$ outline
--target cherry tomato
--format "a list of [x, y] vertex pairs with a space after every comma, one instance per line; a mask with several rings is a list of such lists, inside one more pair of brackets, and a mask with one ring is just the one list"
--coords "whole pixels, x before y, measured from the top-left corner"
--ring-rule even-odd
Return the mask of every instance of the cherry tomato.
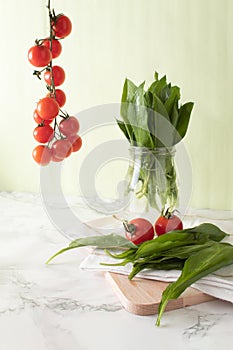
[[68, 140], [71, 142], [72, 146], [72, 151], [75, 152], [76, 152], [81, 148], [82, 144], [82, 140], [80, 136], [78, 135], [72, 135], [68, 137]]
[[38, 45], [31, 47], [28, 52], [28, 59], [30, 63], [34, 66], [39, 67], [44, 67], [48, 65], [52, 58], [52, 56], [50, 50], [45, 46], [41, 45]]
[[53, 157], [60, 159], [63, 159], [67, 157], [71, 154], [72, 150], [72, 145], [70, 141], [66, 139], [62, 139], [54, 142], [52, 146]]
[[62, 120], [59, 125], [59, 128], [63, 135], [67, 136], [76, 135], [79, 130], [79, 124], [78, 119], [72, 116]]
[[54, 132], [53, 128], [49, 125], [45, 125], [43, 126], [39, 126], [34, 129], [33, 135], [35, 139], [36, 140], [41, 143], [45, 143], [50, 141], [52, 140], [54, 136]]
[[51, 161], [52, 153], [51, 149], [44, 145], [37, 145], [39, 146], [35, 147], [32, 153], [32, 155], [35, 161], [39, 164], [43, 166], [47, 165]]
[[[59, 89], [55, 89], [55, 93], [56, 97], [55, 99], [58, 103], [60, 107], [60, 108], [64, 106], [66, 101], [66, 96], [64, 92], [62, 91], [64, 90]], [[48, 93], [47, 96], [54, 98], [54, 94], [50, 93]]]
[[53, 121], [53, 119], [45, 120], [44, 120], [41, 118], [40, 117], [37, 112], [36, 109], [33, 114], [33, 117], [36, 123], [39, 124], [48, 125], [52, 123]]
[[166, 216], [161, 215], [156, 221], [155, 224], [155, 231], [158, 236], [159, 236], [168, 232], [176, 230], [181, 230], [183, 229], [183, 225], [181, 219], [175, 215], [173, 214]]
[[65, 37], [69, 35], [72, 29], [72, 24], [70, 20], [67, 16], [63, 15], [58, 15], [55, 20], [55, 22], [53, 26], [53, 28], [55, 36], [60, 38]]
[[136, 218], [128, 222], [126, 221], [123, 222], [125, 230], [125, 234], [126, 238], [133, 242], [136, 245], [148, 240], [152, 240], [154, 237], [154, 230], [153, 226], [148, 220], [141, 218]]
[[51, 161], [56, 162], [61, 162], [65, 159], [63, 158], [57, 158], [53, 153], [52, 156]]
[[43, 97], [37, 104], [37, 108], [36, 110], [38, 114], [42, 119], [46, 120], [50, 120], [54, 118], [58, 115], [59, 111], [59, 106], [57, 102], [52, 98], [48, 97]]
[[[55, 39], [52, 39], [52, 57], [53, 59], [58, 57], [61, 53], [62, 49], [62, 46], [59, 40]], [[50, 39], [45, 39], [42, 44], [42, 45], [46, 47], [50, 50]]]
[[[52, 71], [53, 71], [53, 75], [54, 85], [56, 86], [60, 86], [65, 80], [65, 72], [62, 67], [58, 66], [53, 66]], [[50, 70], [46, 70], [44, 74], [44, 79], [47, 84], [50, 85], [52, 84], [52, 74]]]

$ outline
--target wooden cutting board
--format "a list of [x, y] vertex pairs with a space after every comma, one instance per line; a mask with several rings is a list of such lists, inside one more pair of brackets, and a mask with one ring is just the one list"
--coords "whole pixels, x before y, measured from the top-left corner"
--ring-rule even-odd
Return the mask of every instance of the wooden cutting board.
[[[130, 281], [127, 275], [118, 274], [118, 273], [107, 272], [106, 276], [112, 287], [115, 293], [118, 297], [121, 303], [126, 310], [132, 313], [143, 316], [156, 314], [157, 313], [163, 290], [167, 287], [168, 283], [146, 279], [138, 278], [135, 277], [134, 279]], [[172, 310], [213, 300], [215, 300], [215, 298], [190, 287], [177, 299], [169, 301], [167, 305], [166, 311]]]

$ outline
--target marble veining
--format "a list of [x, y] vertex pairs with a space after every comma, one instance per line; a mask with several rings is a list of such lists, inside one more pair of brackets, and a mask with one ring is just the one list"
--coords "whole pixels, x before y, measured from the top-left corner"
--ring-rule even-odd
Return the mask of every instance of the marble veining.
[[207, 314], [197, 315], [197, 322], [193, 325], [188, 328], [184, 331], [183, 335], [189, 339], [196, 337], [203, 337], [207, 335], [209, 330], [213, 328], [214, 326], [218, 324], [218, 321], [228, 314], [223, 313], [225, 314]]
[[[23, 310], [28, 307], [33, 308], [46, 308], [54, 312], [59, 313], [65, 311], [71, 312], [75, 310], [88, 311], [93, 312], [98, 311], [113, 312], [121, 310], [123, 308], [119, 302], [94, 304], [92, 303], [88, 303], [81, 299], [80, 300], [76, 299], [72, 296], [62, 297], [60, 296], [42, 295], [47, 292], [36, 283], [31, 281], [26, 280], [22, 273], [14, 270], [13, 269], [11, 273], [8, 277], [8, 287], [14, 287], [14, 292], [12, 292], [12, 288], [8, 288], [8, 298], [10, 297], [11, 293], [14, 295], [16, 290], [17, 290], [17, 300], [14, 296], [14, 301], [18, 300], [17, 301], [17, 305], [14, 307], [11, 306], [5, 309], [0, 306], [0, 313], [13, 312], [19, 312]], [[56, 288], [56, 294], [63, 294], [65, 288], [61, 288], [60, 293]]]
[[[20, 298], [24, 307], [29, 306], [33, 308], [37, 307], [41, 308], [46, 308], [53, 311], [54, 312], [59, 313], [65, 311], [69, 311], [67, 312], [80, 310], [83, 311], [88, 311], [93, 312], [98, 311], [113, 312], [118, 311], [122, 309], [122, 307], [119, 303], [113, 304], [105, 304], [97, 305], [85, 304], [78, 301], [79, 300], [75, 300], [68, 298], [35, 298], [37, 299], [30, 298], [26, 296], [20, 296]], [[23, 307], [19, 308], [23, 310]]]

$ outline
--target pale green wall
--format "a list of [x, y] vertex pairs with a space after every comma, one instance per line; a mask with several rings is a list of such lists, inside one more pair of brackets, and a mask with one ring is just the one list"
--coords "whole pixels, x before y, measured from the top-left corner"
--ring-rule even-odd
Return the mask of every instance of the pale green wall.
[[[181, 87], [183, 101], [190, 100], [196, 102], [188, 134], [185, 141], [192, 161], [193, 173], [193, 193], [191, 205], [199, 207], [233, 209], [233, 164], [232, 160], [233, 152], [232, 132], [233, 128], [233, 91], [232, 87], [233, 75], [233, 30], [232, 25], [233, 1], [228, 0], [68, 0], [66, 1], [51, 1], [54, 7], [71, 17], [74, 29], [72, 34], [64, 41], [62, 57], [56, 62], [63, 65], [67, 74], [67, 79], [63, 87], [67, 94], [68, 101], [66, 107], [67, 111], [74, 113], [94, 105], [119, 101], [123, 82], [126, 76], [139, 83], [144, 80], [149, 82], [155, 69], [162, 74], [166, 74], [171, 81]], [[44, 36], [46, 32], [46, 0], [0, 2], [1, 24], [2, 33], [1, 49], [4, 54], [0, 56], [2, 70], [1, 99], [1, 157], [0, 190], [12, 190], [39, 191], [39, 169], [31, 159], [31, 150], [34, 146], [32, 131], [34, 127], [32, 116], [36, 101], [45, 93], [43, 84], [32, 78], [32, 68], [28, 63], [26, 57], [27, 51], [36, 37]], [[80, 154], [80, 162], [95, 142], [90, 138]], [[71, 164], [65, 175], [74, 179], [74, 165]], [[111, 185], [107, 177], [105, 183], [107, 192]], [[116, 134], [116, 130], [110, 130], [110, 138]]]

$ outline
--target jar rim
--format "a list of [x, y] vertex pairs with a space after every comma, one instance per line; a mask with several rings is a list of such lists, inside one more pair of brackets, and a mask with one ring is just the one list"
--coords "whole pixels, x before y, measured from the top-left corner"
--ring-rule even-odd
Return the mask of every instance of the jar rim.
[[159, 155], [174, 155], [176, 151], [176, 150], [175, 146], [163, 147], [151, 148], [143, 146], [138, 146], [130, 145], [129, 151], [132, 151], [137, 154], [147, 154], [149, 153]]

